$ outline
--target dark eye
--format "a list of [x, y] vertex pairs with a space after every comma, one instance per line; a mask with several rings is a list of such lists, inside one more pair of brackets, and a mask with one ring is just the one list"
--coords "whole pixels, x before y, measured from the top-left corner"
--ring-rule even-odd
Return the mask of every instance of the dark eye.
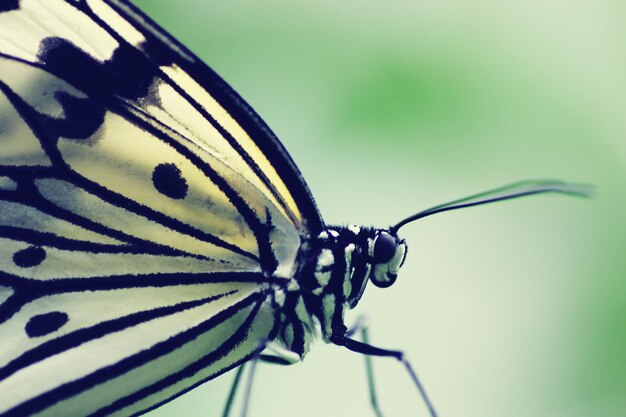
[[385, 263], [391, 260], [394, 255], [396, 251], [396, 242], [394, 237], [387, 233], [381, 232], [375, 239], [374, 243], [373, 256], [375, 264]]

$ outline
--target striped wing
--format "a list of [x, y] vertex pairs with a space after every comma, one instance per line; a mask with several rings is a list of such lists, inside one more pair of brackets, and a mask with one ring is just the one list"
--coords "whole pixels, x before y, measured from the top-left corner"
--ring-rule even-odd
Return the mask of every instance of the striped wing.
[[64, 285], [59, 293], [52, 291], [24, 305], [0, 326], [2, 340], [0, 376], [0, 415], [5, 416], [124, 416], [140, 414], [219, 374], [248, 359], [259, 350], [260, 339], [273, 334], [275, 322], [272, 312], [265, 304], [256, 284], [229, 282], [157, 287], [149, 286], [71, 292]]
[[276, 318], [266, 292], [273, 285], [284, 285], [296, 269], [300, 238], [323, 226], [310, 194], [289, 156], [262, 121], [217, 75], [125, 1], [4, 0], [0, 5], [0, 341], [0, 415], [137, 415], [248, 359], [275, 333]]

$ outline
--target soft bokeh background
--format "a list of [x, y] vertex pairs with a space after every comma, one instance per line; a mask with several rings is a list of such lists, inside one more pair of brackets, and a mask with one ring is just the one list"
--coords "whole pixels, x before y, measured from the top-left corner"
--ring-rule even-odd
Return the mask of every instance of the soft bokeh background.
[[[135, 2], [210, 64], [252, 104], [283, 141], [304, 174], [328, 223], [388, 225], [418, 210], [488, 188], [527, 178], [557, 178], [597, 185], [597, 196], [589, 201], [556, 196], [546, 196], [441, 215], [406, 227], [403, 233], [410, 245], [409, 257], [396, 286], [384, 291], [370, 286], [357, 311], [371, 317], [371, 338], [380, 346], [404, 349], [412, 360], [442, 417], [539, 417], [626, 416], [626, 6], [622, 0], [436, 1], [411, 0], [294, 2], [287, 0], [241, 1], [142, 1]], [[362, 357], [319, 342], [303, 363], [292, 367], [259, 366], [249, 417], [316, 416], [372, 416], [367, 401]], [[388, 417], [426, 416], [426, 411], [404, 371], [393, 360], [379, 359], [374, 362], [383, 410]], [[150, 415], [219, 416], [233, 374], [204, 385]]]

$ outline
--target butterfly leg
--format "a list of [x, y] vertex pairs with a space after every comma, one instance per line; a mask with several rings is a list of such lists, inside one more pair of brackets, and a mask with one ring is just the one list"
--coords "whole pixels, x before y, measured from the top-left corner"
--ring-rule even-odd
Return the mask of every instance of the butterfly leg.
[[[364, 355], [369, 394], [370, 398], [370, 402], [373, 409], [377, 417], [383, 417], [380, 407], [378, 403], [373, 371], [373, 366], [372, 362], [371, 355]], [[361, 330], [362, 339], [364, 343], [369, 344], [368, 331], [367, 327], [363, 327]]]
[[[222, 417], [229, 417], [234, 399], [245, 368], [247, 364], [245, 363], [238, 368], [225, 405]], [[241, 417], [246, 417], [252, 386], [256, 365], [258, 358], [254, 358], [250, 360], [251, 364], [247, 377], [241, 413]]]
[[[246, 379], [246, 383], [241, 411], [241, 417], [246, 417], [252, 389], [252, 385], [256, 369], [257, 362], [270, 363], [280, 365], [291, 365], [301, 360], [300, 356], [277, 345], [270, 343], [266, 346], [266, 350], [272, 354], [264, 353], [260, 353], [249, 361], [250, 367]], [[247, 363], [244, 363], [238, 368], [225, 405], [222, 417], [229, 417], [236, 393]]]
[[[255, 357], [250, 360], [250, 368], [246, 377], [246, 380], [243, 397], [240, 416], [242, 417], [246, 417], [252, 390], [252, 385], [256, 369], [257, 362], [260, 360], [259, 357]], [[247, 363], [244, 363], [238, 368], [229, 393], [222, 417], [229, 417], [236, 393]]]
[[226, 402], [223, 413], [222, 412], [222, 417], [229, 417], [234, 398], [240, 381], [242, 375], [246, 364], [244, 363], [238, 367], [237, 371]]
[[268, 353], [261, 353], [258, 357], [262, 362], [267, 363], [282, 365], [292, 365], [296, 363], [301, 361], [301, 356], [296, 353], [284, 348], [277, 344], [273, 343], [270, 343], [266, 345], [264, 352]]
[[369, 327], [369, 320], [367, 316], [363, 315], [359, 315], [353, 325], [345, 332], [344, 336], [348, 337], [352, 337], [355, 334], [361, 332], [368, 327]]
[[[364, 355], [368, 388], [370, 403], [374, 412], [377, 417], [383, 417], [383, 415], [378, 402], [373, 371], [373, 366], [371, 358], [371, 355]], [[369, 344], [368, 337], [368, 332], [369, 322], [367, 317], [363, 315], [360, 315], [352, 326], [346, 330], [344, 337], [351, 337], [357, 333], [361, 333], [361, 336], [364, 343]]]
[[241, 417], [247, 417], [248, 408], [250, 400], [252, 389], [252, 385], [256, 369], [256, 366], [258, 362], [259, 358], [255, 356], [250, 362], [250, 370], [249, 370], [245, 388], [243, 402], [242, 404]]
[[372, 356], [377, 357], [391, 357], [396, 359], [401, 362], [413, 381], [429, 411], [431, 417], [437, 417], [437, 414], [416, 373], [402, 351], [390, 350], [377, 347], [369, 344], [367, 326], [363, 326], [360, 330], [364, 341], [362, 342], [350, 338], [348, 332], [342, 336], [335, 337], [331, 340], [335, 345], [343, 346], [352, 351], [366, 355], [366, 365], [368, 377], [368, 383], [370, 391], [370, 398], [377, 416], [381, 416], [377, 403], [373, 380], [373, 374], [370, 361], [368, 366], [367, 358]]

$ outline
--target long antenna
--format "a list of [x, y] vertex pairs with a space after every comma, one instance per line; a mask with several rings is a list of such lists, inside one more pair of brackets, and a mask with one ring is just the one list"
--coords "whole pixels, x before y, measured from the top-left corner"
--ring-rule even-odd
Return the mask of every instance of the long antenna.
[[403, 226], [418, 219], [442, 212], [512, 199], [542, 193], [557, 193], [581, 197], [590, 197], [593, 187], [588, 185], [580, 184], [569, 184], [561, 181], [553, 180], [529, 180], [515, 183], [442, 204], [417, 213], [401, 221], [390, 228], [391, 233], [395, 233]]

